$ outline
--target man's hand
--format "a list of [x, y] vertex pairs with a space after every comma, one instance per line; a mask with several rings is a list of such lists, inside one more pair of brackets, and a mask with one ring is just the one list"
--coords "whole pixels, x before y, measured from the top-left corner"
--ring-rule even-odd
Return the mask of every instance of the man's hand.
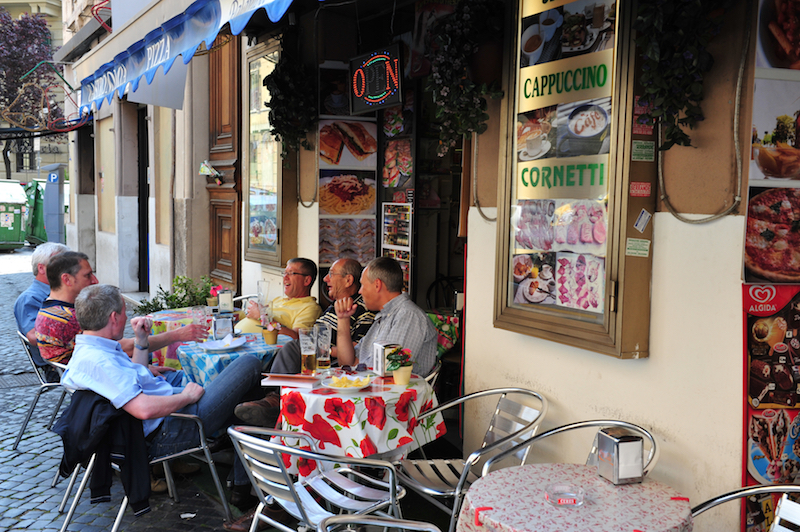
[[206, 326], [198, 324], [190, 324], [177, 329], [176, 337], [176, 341], [185, 342], [205, 340], [208, 336], [208, 329]]
[[137, 344], [142, 345], [146, 345], [148, 342], [148, 337], [150, 333], [153, 321], [145, 317], [135, 317], [130, 320], [131, 326], [133, 330]]
[[196, 383], [191, 382], [184, 388], [180, 395], [187, 397], [190, 401], [186, 404], [191, 404], [195, 403], [203, 396], [204, 392], [204, 388]]
[[157, 377], [159, 376], [163, 376], [164, 373], [172, 372], [176, 371], [174, 368], [162, 366], [148, 365], [148, 368], [153, 375]]
[[258, 305], [255, 300], [252, 299], [248, 301], [246, 309], [246, 315], [247, 317], [260, 323], [260, 310]]
[[338, 319], [345, 319], [349, 320], [355, 313], [357, 309], [357, 305], [353, 301], [352, 297], [347, 297], [336, 300], [334, 304], [334, 308]]

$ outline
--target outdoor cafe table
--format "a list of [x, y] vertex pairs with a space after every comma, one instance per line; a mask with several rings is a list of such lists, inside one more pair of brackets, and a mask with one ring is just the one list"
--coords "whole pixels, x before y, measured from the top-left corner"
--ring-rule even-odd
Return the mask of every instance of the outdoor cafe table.
[[[413, 377], [408, 385], [394, 385], [392, 377], [375, 377], [370, 385], [358, 391], [317, 387], [309, 389], [293, 388], [285, 386], [281, 388], [281, 426], [283, 430], [309, 434], [316, 442], [318, 451], [330, 455], [362, 458], [372, 456], [395, 459], [403, 457], [409, 452], [445, 434], [445, 423], [440, 413], [422, 423], [417, 423], [418, 414], [439, 405], [430, 385], [423, 378]], [[303, 475], [303, 469], [293, 462], [290, 471]], [[297, 446], [304, 445], [300, 440], [284, 440], [284, 444]]]
[[268, 364], [283, 344], [291, 340], [290, 336], [278, 335], [278, 343], [274, 345], [266, 345], [261, 334], [242, 334], [246, 341], [241, 347], [224, 351], [206, 351], [198, 342], [191, 342], [180, 345], [177, 349], [178, 358], [185, 374], [190, 381], [205, 386], [214, 380], [220, 372], [235, 359], [244, 354], [250, 354], [254, 355], [262, 360], [262, 368]]
[[[598, 476], [596, 467], [577, 464], [530, 464], [494, 471], [476, 481], [467, 492], [458, 519], [457, 532], [562, 532], [566, 530], [601, 532], [690, 532], [692, 528], [691, 510], [688, 498], [666, 485], [646, 477], [644, 482], [617, 486]], [[545, 487], [553, 483], [566, 483], [582, 487], [585, 491], [584, 503], [580, 506], [554, 506], [545, 500]]]
[[[152, 320], [151, 334], [158, 334], [174, 330], [184, 326], [192, 324], [193, 320], [191, 313], [191, 308], [183, 308], [158, 311], [147, 316]], [[170, 367], [176, 369], [181, 369], [181, 364], [177, 355], [178, 343], [173, 343], [166, 347], [151, 353], [151, 360], [154, 365]], [[207, 323], [210, 328], [211, 317], [207, 317]], [[237, 311], [237, 316], [242, 316], [241, 311]]]

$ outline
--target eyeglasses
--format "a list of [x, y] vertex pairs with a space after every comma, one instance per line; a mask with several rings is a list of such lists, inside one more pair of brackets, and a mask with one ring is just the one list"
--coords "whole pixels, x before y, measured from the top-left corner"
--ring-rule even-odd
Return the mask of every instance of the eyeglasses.
[[305, 274], [297, 272], [292, 272], [286, 271], [282, 273], [284, 277], [292, 275], [308, 276]]
[[348, 274], [341, 272], [339, 272], [329, 271], [328, 274], [330, 276], [334, 275], [347, 276]]

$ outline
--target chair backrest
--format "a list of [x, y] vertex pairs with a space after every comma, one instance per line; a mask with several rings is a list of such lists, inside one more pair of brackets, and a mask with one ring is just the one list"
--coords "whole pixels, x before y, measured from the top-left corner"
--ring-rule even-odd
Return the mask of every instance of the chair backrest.
[[347, 528], [352, 530], [349, 525], [364, 525], [376, 527], [395, 528], [402, 530], [415, 530], [425, 532], [442, 532], [436, 525], [425, 522], [385, 517], [360, 515], [338, 515], [326, 518], [319, 522], [317, 526], [317, 532], [328, 532], [331, 527], [347, 525]]
[[[757, 495], [770, 493], [800, 493], [800, 485], [763, 485], [761, 486], [755, 486], [747, 487], [731, 491], [711, 498], [703, 502], [692, 508], [691, 512], [693, 518], [714, 507], [729, 501], [748, 497], [753, 495]], [[776, 515], [776, 522], [778, 522], [779, 515]]]
[[24, 351], [33, 369], [35, 374], [42, 385], [47, 382], [44, 376], [42, 371], [36, 363], [31, 350], [31, 346], [29, 341], [27, 337], [19, 331], [17, 329], [17, 334], [23, 346]]
[[[522, 451], [526, 452], [526, 458], [532, 445], [546, 438], [569, 431], [595, 427], [599, 429], [606, 427], [617, 427], [624, 428], [639, 434], [645, 440], [649, 442], [648, 456], [644, 461], [644, 471], [645, 475], [655, 466], [659, 456], [659, 449], [655, 437], [647, 430], [630, 422], [606, 419], [608, 420], [593, 420], [577, 422], [557, 427], [533, 436], [524, 440], [515, 447], [506, 450], [494, 456], [483, 465], [483, 475], [488, 473], [496, 463], [512, 455], [518, 455]], [[595, 432], [595, 439], [587, 460], [587, 464], [591, 463], [596, 457], [597, 451], [596, 443], [597, 439]]]
[[[532, 435], [536, 433], [537, 426], [546, 413], [547, 407], [546, 400], [536, 392], [522, 389], [512, 393], [503, 393], [499, 399], [483, 440], [481, 449], [502, 441], [496, 451], [501, 452], [516, 446]], [[518, 400], [525, 396], [540, 399], [543, 407], [539, 410], [522, 403]], [[520, 464], [524, 464], [528, 454], [528, 449], [520, 449], [518, 453], [513, 453], [516, 457]]]
[[294, 485], [293, 480], [283, 460], [281, 451], [290, 451], [285, 454], [293, 454], [290, 449], [270, 441], [269, 436], [282, 436], [294, 438], [305, 437], [302, 434], [271, 430], [254, 427], [229, 427], [228, 433], [253, 485], [256, 489], [256, 493], [261, 503], [268, 504], [267, 497], [272, 497], [296, 506], [301, 515], [301, 520], [305, 523], [310, 523], [309, 517], [306, 512]]

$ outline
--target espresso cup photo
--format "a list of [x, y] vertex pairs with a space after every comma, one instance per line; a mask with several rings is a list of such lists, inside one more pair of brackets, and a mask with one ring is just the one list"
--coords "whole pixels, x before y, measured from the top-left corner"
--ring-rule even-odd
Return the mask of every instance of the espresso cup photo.
[[522, 45], [522, 51], [528, 61], [528, 66], [536, 64], [542, 53], [544, 42], [544, 37], [541, 32], [540, 24], [532, 24], [523, 32], [521, 41]]

